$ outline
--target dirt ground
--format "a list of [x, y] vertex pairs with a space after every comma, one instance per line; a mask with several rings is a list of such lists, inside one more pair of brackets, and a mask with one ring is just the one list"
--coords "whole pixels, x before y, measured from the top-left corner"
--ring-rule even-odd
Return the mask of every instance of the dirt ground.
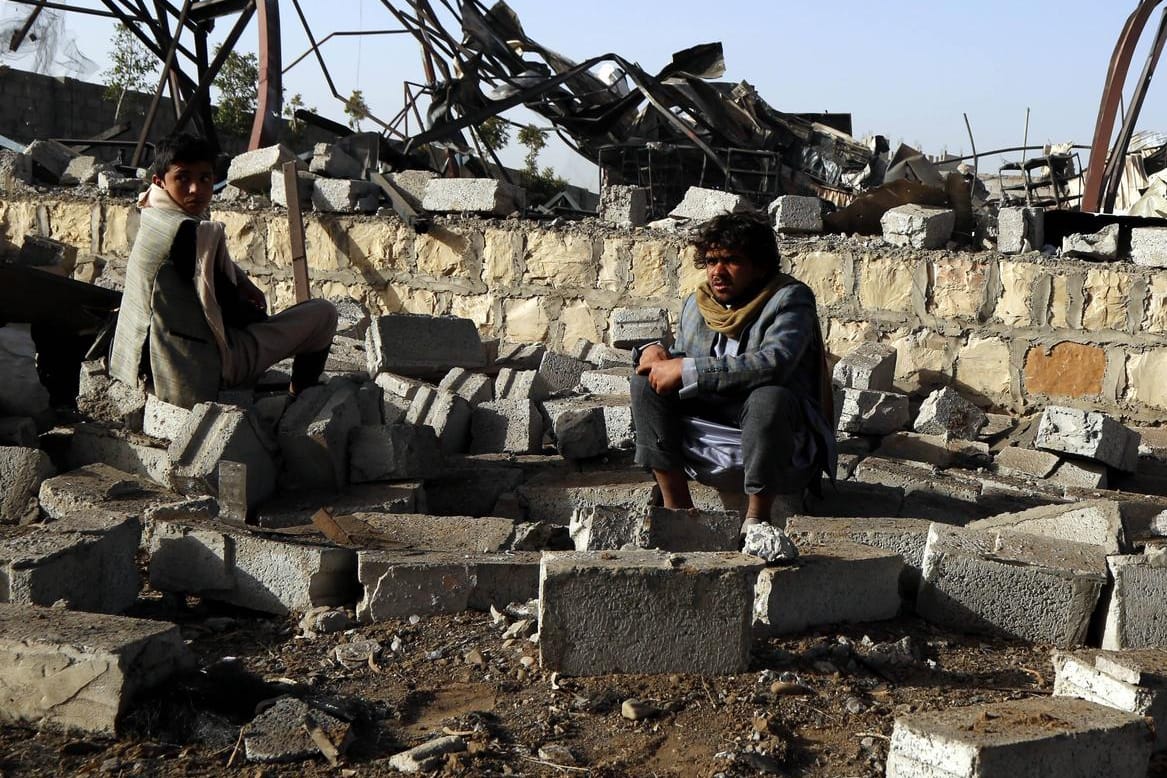
[[[390, 622], [307, 638], [294, 619], [273, 619], [192, 600], [178, 607], [148, 598], [138, 615], [176, 620], [200, 661], [201, 671], [132, 706], [119, 739], [90, 738], [11, 726], [0, 728], [0, 776], [120, 775], [131, 776], [299, 776], [396, 774], [387, 761], [392, 754], [446, 733], [463, 734], [470, 750], [446, 759], [441, 775], [620, 776], [729, 776], [767, 774], [814, 777], [881, 776], [896, 714], [1050, 694], [1053, 680], [1049, 648], [942, 632], [914, 617], [756, 642], [749, 673], [724, 677], [624, 675], [565, 679], [539, 669], [536, 645], [524, 637], [504, 639], [502, 632], [524, 614], [469, 614]], [[335, 767], [322, 756], [296, 763], [259, 765], [245, 761], [240, 732], [264, 700], [290, 693], [351, 723], [352, 742]], [[633, 722], [622, 715], [622, 701], [631, 698], [648, 703], [650, 716]], [[364, 640], [376, 640], [381, 651], [362, 663], [369, 650], [353, 651]], [[335, 649], [345, 643], [358, 658], [339, 663]], [[1167, 761], [1154, 767], [1151, 776], [1167, 776]]]

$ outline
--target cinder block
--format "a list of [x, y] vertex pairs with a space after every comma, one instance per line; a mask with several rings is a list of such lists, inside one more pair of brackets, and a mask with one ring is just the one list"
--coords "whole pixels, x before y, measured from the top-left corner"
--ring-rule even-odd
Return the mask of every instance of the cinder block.
[[646, 515], [647, 508], [624, 508], [599, 505], [585, 505], [574, 509], [569, 526], [569, 533], [576, 551], [618, 550], [630, 545], [641, 548], [648, 547]]
[[427, 512], [438, 515], [496, 516], [495, 507], [501, 496], [516, 489], [523, 479], [524, 475], [522, 470], [503, 461], [496, 455], [480, 455], [476, 456], [446, 456], [445, 466], [437, 476], [427, 480]]
[[999, 702], [910, 714], [896, 717], [885, 770], [887, 778], [1014, 778], [1022, 776], [1057, 778], [1138, 777], [1146, 775], [1151, 752], [1151, 739], [1148, 725], [1141, 717], [1077, 699], [1053, 697]]
[[739, 537], [742, 519], [738, 511], [713, 511], [694, 509], [676, 510], [653, 505], [647, 512], [645, 519], [645, 547], [674, 552], [737, 551], [739, 546]]
[[1009, 530], [1059, 539], [1069, 539], [1098, 546], [1107, 554], [1117, 554], [1127, 548], [1122, 516], [1119, 504], [1111, 500], [1100, 499], [1041, 506], [1018, 512], [1002, 514], [968, 523], [967, 528], [977, 530]]
[[670, 212], [669, 216], [680, 219], [686, 219], [696, 222], [703, 222], [725, 213], [749, 212], [754, 210], [752, 204], [743, 196], [722, 191], [691, 186], [686, 192], [682, 201]]
[[1104, 489], [1108, 487], [1108, 467], [1102, 463], [1068, 459], [1064, 459], [1058, 465], [1051, 475], [1047, 479], [1050, 483], [1069, 488], [1092, 489]]
[[598, 370], [587, 370], [582, 373], [579, 385], [581, 389], [594, 395], [613, 395], [630, 396], [630, 385], [632, 370], [626, 365], [621, 367]]
[[[218, 464], [225, 460], [244, 464], [247, 468], [247, 507], [252, 508], [265, 500], [275, 491], [277, 472], [270, 445], [253, 415], [235, 406], [212, 403], [202, 403], [194, 407], [186, 424], [173, 439], [168, 452], [172, 464], [171, 487], [182, 494], [218, 494]], [[300, 401], [309, 401], [306, 391]], [[285, 419], [293, 415], [290, 409], [285, 415]], [[290, 460], [293, 454], [285, 451]]]
[[515, 520], [498, 517], [438, 516], [400, 513], [364, 512], [347, 515], [338, 519], [347, 528], [352, 523], [363, 529], [353, 539], [368, 549], [443, 551], [475, 553], [495, 553], [507, 549], [515, 531]]
[[515, 371], [532, 371], [537, 370], [546, 350], [545, 343], [529, 343], [523, 344], [502, 342], [498, 344], [497, 353], [492, 363], [493, 368], [499, 371], [505, 368]]
[[441, 455], [437, 437], [432, 428], [423, 425], [396, 424], [379, 426], [360, 426], [352, 430], [349, 439], [350, 482], [355, 484], [380, 481], [430, 478], [437, 473], [441, 466]]
[[290, 405], [279, 423], [278, 432], [279, 445], [284, 457], [285, 470], [301, 488], [340, 489], [347, 481], [349, 436], [360, 424], [360, 414], [358, 402], [353, 394], [346, 392], [329, 393], [327, 387], [313, 387], [300, 394], [295, 403]]
[[976, 531], [935, 524], [930, 529], [916, 611], [928, 621], [963, 631], [1000, 633], [1025, 640], [1067, 647], [1083, 643], [1106, 576], [1105, 555], [1098, 546], [1006, 531]]
[[613, 309], [609, 317], [608, 340], [612, 347], [620, 349], [629, 349], [656, 341], [668, 342], [671, 332], [667, 310], [659, 307], [622, 307]]
[[928, 464], [941, 468], [964, 467], [973, 469], [991, 464], [992, 459], [988, 444], [978, 441], [958, 438], [952, 439], [942, 435], [926, 435], [908, 432], [894, 432], [884, 437], [875, 451], [875, 456], [891, 459], [911, 460]]
[[490, 401], [494, 399], [494, 388], [489, 376], [479, 373], [473, 373], [462, 368], [455, 367], [449, 371], [439, 384], [439, 388], [452, 392], [463, 398], [473, 407], [481, 403]]
[[1131, 259], [1136, 265], [1161, 268], [1167, 267], [1167, 228], [1161, 227], [1132, 227], [1131, 232]]
[[567, 351], [567, 356], [587, 362], [594, 368], [602, 370], [613, 368], [631, 368], [633, 363], [631, 350], [619, 349], [609, 345], [600, 343], [593, 343], [585, 339], [578, 338]]
[[955, 212], [949, 209], [931, 207], [913, 204], [906, 204], [891, 209], [882, 216], [881, 223], [884, 240], [896, 246], [923, 250], [943, 248], [951, 238], [955, 223]]
[[577, 676], [617, 673], [674, 673], [727, 674], [744, 672], [748, 668], [751, 639], [750, 613], [755, 581], [763, 565], [760, 560], [736, 553], [688, 553], [683, 556], [651, 551], [620, 552], [544, 552], [540, 573], [540, 658], [543, 668]]
[[563, 390], [570, 390], [576, 387], [583, 372], [590, 367], [587, 362], [548, 350], [542, 360], [538, 371], [551, 393]]
[[363, 179], [365, 175], [364, 166], [340, 148], [333, 144], [319, 143], [314, 146], [312, 159], [309, 165], [310, 172], [326, 177], [340, 179]]
[[1046, 452], [1014, 446], [1008, 446], [999, 450], [996, 455], [995, 462], [996, 471], [1005, 475], [1028, 476], [1039, 478], [1045, 478], [1051, 474], [1061, 461], [1056, 455]]
[[546, 382], [541, 374], [535, 370], [519, 370], [508, 368], [502, 368], [495, 379], [494, 394], [498, 399], [525, 399], [537, 402], [546, 398], [550, 393]]
[[14, 152], [7, 149], [0, 149], [0, 192], [11, 194], [15, 194], [21, 191], [25, 185], [32, 183], [33, 178], [32, 159], [27, 154]]
[[1059, 406], [1048, 406], [1042, 414], [1034, 444], [1038, 448], [1088, 458], [1125, 472], [1136, 472], [1138, 461], [1139, 435], [1104, 413]]
[[69, 162], [78, 155], [66, 146], [52, 139], [38, 139], [29, 144], [24, 150], [24, 154], [30, 158], [37, 172], [49, 183], [60, 183], [68, 167]]
[[931, 393], [922, 403], [913, 428], [918, 434], [943, 435], [970, 440], [976, 440], [980, 432], [989, 422], [985, 413], [950, 387], [944, 387]]
[[281, 171], [283, 164], [296, 158], [292, 150], [282, 144], [277, 144], [272, 146], [245, 152], [234, 157], [229, 166], [227, 177], [227, 183], [240, 189], [251, 193], [268, 195], [271, 185], [271, 172]]
[[[528, 480], [516, 488], [529, 520], [568, 525], [576, 509], [589, 506], [604, 506], [645, 511], [655, 503], [656, 484], [639, 470], [597, 470], [566, 474], [554, 473], [542, 474]], [[717, 491], [694, 482], [690, 485], [696, 509], [713, 512], [722, 511], [724, 507]]]
[[895, 375], [897, 352], [892, 346], [869, 341], [865, 341], [843, 356], [835, 366], [833, 373], [833, 382], [837, 387], [886, 392], [892, 391]]
[[145, 183], [140, 178], [123, 176], [115, 170], [104, 169], [97, 174], [97, 188], [100, 193], [110, 195], [134, 195], [145, 188]]
[[[281, 168], [271, 171], [270, 194], [270, 199], [273, 204], [280, 207], [288, 208], [288, 201], [285, 176]], [[318, 177], [312, 173], [297, 170], [297, 186], [299, 202], [302, 209], [306, 208], [311, 205], [315, 182]]]
[[125, 384], [110, 377], [104, 359], [82, 362], [79, 379], [78, 411], [87, 419], [114, 425], [133, 431], [142, 431], [144, 412], [147, 396], [142, 388]]
[[430, 182], [440, 176], [432, 171], [424, 170], [404, 170], [389, 174], [389, 179], [397, 188], [405, 200], [416, 210], [421, 209], [426, 190]]
[[354, 550], [259, 535], [218, 521], [190, 518], [156, 518], [148, 524], [146, 542], [150, 557], [149, 576], [151, 586], [160, 591], [192, 594], [262, 612], [281, 615], [293, 612], [301, 613], [318, 606], [351, 605], [357, 598], [355, 575], [356, 558]]
[[390, 373], [379, 373], [375, 379], [375, 383], [382, 391], [382, 419], [385, 424], [394, 424], [404, 419], [410, 405], [422, 382]]
[[370, 181], [326, 178], [317, 178], [313, 183], [311, 198], [313, 209], [318, 212], [333, 213], [349, 213], [353, 212], [374, 213], [379, 207], [381, 189]]
[[74, 427], [67, 458], [68, 466], [74, 469], [97, 463], [104, 463], [125, 472], [143, 476], [164, 485], [170, 485], [171, 463], [166, 445], [147, 437], [119, 430], [109, 430], [93, 424], [79, 424]]
[[167, 441], [171, 441], [180, 436], [189, 423], [193, 411], [164, 402], [153, 395], [147, 395], [142, 426], [143, 433], [151, 437]]
[[520, 188], [495, 179], [436, 178], [429, 181], [422, 202], [422, 208], [432, 212], [469, 212], [500, 216], [505, 216], [525, 208], [525, 192]]
[[[585, 459], [603, 454], [613, 448], [613, 440], [609, 435], [605, 409], [611, 403], [619, 403], [615, 398], [568, 398], [544, 402], [543, 407], [551, 424], [556, 445], [560, 455], [568, 459]], [[626, 400], [623, 405], [630, 407]]]
[[98, 172], [103, 166], [96, 158], [90, 155], [80, 155], [70, 159], [59, 179], [59, 183], [66, 186], [87, 185], [92, 185], [96, 183]]
[[599, 217], [602, 222], [615, 226], [628, 228], [644, 226], [647, 222], [648, 196], [648, 189], [643, 187], [620, 185], [608, 185], [601, 188]]
[[839, 432], [858, 434], [885, 435], [907, 426], [910, 416], [908, 396], [892, 392], [886, 392], [849, 388], [845, 388], [836, 393], [836, 405], [838, 409], [839, 417], [837, 428]]
[[755, 629], [766, 634], [788, 634], [833, 624], [879, 621], [893, 618], [898, 614], [901, 603], [899, 586], [905, 563], [899, 554], [871, 546], [842, 542], [799, 545], [800, 554], [794, 565], [768, 568], [759, 573], [754, 608]]
[[13, 446], [0, 446], [0, 523], [21, 523], [36, 519], [38, 514], [37, 495], [43, 481], [53, 475], [55, 471], [47, 455], [39, 449]]
[[808, 196], [785, 195], [777, 198], [770, 204], [769, 209], [771, 220], [777, 232], [791, 234], [821, 233], [823, 231], [822, 202], [819, 198]]
[[540, 451], [542, 447], [543, 421], [536, 405], [531, 400], [509, 399], [482, 403], [474, 409], [471, 421], [470, 453], [486, 453], [499, 452], [520, 454]]
[[787, 519], [785, 531], [800, 549], [805, 545], [830, 545], [840, 541], [874, 547], [899, 555], [905, 565], [900, 581], [901, 596], [916, 597], [931, 520], [926, 519], [873, 517], [860, 519], [833, 517], [793, 516]]
[[1164, 612], [1164, 603], [1167, 596], [1167, 558], [1162, 551], [1156, 550], [1147, 554], [1108, 556], [1107, 562], [1113, 582], [1106, 605], [1106, 616], [1101, 647], [1109, 649], [1167, 648], [1167, 616]]
[[163, 685], [176, 674], [193, 668], [196, 664], [177, 627], [168, 623], [55, 609], [0, 605], [0, 685], [4, 690], [4, 704], [0, 706], [0, 720], [13, 724], [38, 725], [105, 736], [117, 735], [120, 715], [128, 709], [133, 698], [145, 690]]
[[1054, 692], [1055, 697], [1074, 697], [1153, 720], [1155, 734], [1155, 751], [1161, 752], [1167, 749], [1167, 653], [1162, 649], [1139, 649], [1120, 651], [1101, 651], [1088, 649], [1071, 652], [1053, 651], [1053, 663], [1055, 671]]
[[1041, 251], [1045, 243], [1044, 224], [1044, 210], [1039, 208], [1009, 207], [1000, 209], [998, 216], [998, 250], [1004, 254], [1015, 254], [1033, 251]]
[[438, 439], [440, 449], [443, 454], [454, 454], [466, 451], [469, 444], [471, 419], [474, 411], [464, 399], [450, 392], [428, 386], [420, 386], [405, 416], [406, 424], [424, 425], [432, 428]]
[[1109, 225], [1094, 233], [1082, 234], [1075, 233], [1063, 238], [1062, 247], [1062, 254], [1066, 256], [1101, 261], [1112, 261], [1118, 259], [1119, 247], [1120, 227], [1118, 223]]
[[410, 377], [444, 376], [453, 366], [471, 369], [482, 368], [485, 364], [485, 355], [481, 339], [472, 320], [448, 316], [430, 316], [410, 314], [391, 314], [373, 319], [366, 334], [366, 345], [369, 374], [375, 376], [384, 371]]

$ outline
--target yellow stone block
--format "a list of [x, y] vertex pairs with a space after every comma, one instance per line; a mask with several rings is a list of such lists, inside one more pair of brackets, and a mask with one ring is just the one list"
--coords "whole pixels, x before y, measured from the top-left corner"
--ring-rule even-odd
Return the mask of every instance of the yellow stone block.
[[1128, 322], [1127, 311], [1131, 284], [1130, 277], [1124, 273], [1106, 269], [1096, 269], [1088, 271], [1084, 288], [1085, 298], [1082, 327], [1088, 330], [1125, 330]]
[[1149, 280], [1149, 296], [1144, 326], [1144, 330], [1148, 332], [1167, 332], [1167, 273], [1152, 275]]
[[659, 241], [640, 241], [633, 245], [631, 253], [631, 267], [632, 281], [630, 291], [635, 298], [652, 298], [669, 294], [669, 279], [676, 276], [677, 254], [675, 246]]
[[831, 252], [810, 252], [805, 254], [790, 257], [791, 275], [806, 284], [814, 293], [818, 306], [829, 306], [841, 301], [846, 293], [843, 280], [843, 270], [845, 257]]
[[679, 297], [683, 299], [696, 290], [706, 279], [706, 270], [694, 267], [693, 263], [697, 253], [696, 247], [690, 245], [681, 250], [680, 261]]
[[1008, 344], [1000, 338], [993, 337], [981, 338], [970, 336], [967, 344], [958, 353], [955, 371], [957, 381], [997, 403], [1007, 403], [1011, 398], [1011, 381], [1010, 352]]
[[129, 220], [136, 217], [133, 213], [134, 207], [110, 203], [106, 203], [101, 206], [103, 210], [103, 222], [101, 242], [99, 250], [101, 254], [127, 257], [132, 247], [132, 243], [129, 236]]
[[592, 288], [597, 278], [598, 260], [592, 239], [587, 236], [570, 233], [552, 232], [532, 232], [527, 236], [525, 256], [526, 268], [525, 280], [531, 283], [546, 283], [556, 287]]
[[901, 259], [884, 259], [872, 257], [865, 257], [859, 261], [859, 297], [861, 306], [866, 309], [906, 312], [912, 312], [913, 265]]
[[949, 257], [929, 262], [930, 289], [929, 300], [930, 312], [942, 318], [976, 318], [984, 302], [988, 280], [987, 261], [977, 258]]
[[400, 224], [383, 220], [360, 220], [342, 224], [346, 240], [344, 249], [349, 264], [363, 270], [392, 268], [397, 264]]
[[478, 274], [477, 263], [473, 238], [469, 235], [453, 231], [439, 225], [434, 225], [429, 232], [417, 236], [414, 245], [418, 272], [438, 277], [473, 277]]
[[504, 334], [507, 341], [520, 343], [542, 341], [546, 340], [549, 334], [552, 316], [549, 310], [547, 298], [534, 298], [507, 300], [504, 304], [505, 330]]
[[491, 288], [511, 286], [519, 276], [518, 263], [523, 253], [524, 245], [524, 234], [518, 230], [487, 229], [484, 235], [483, 262], [483, 281]]
[[591, 308], [584, 299], [570, 302], [564, 306], [560, 319], [564, 326], [562, 337], [562, 342], [566, 344], [572, 344], [578, 339], [583, 339], [595, 343], [603, 340]]
[[76, 247], [79, 251], [88, 253], [94, 251], [92, 236], [92, 215], [95, 204], [88, 201], [51, 201], [45, 204], [49, 213], [50, 238]]
[[951, 376], [955, 355], [955, 347], [952, 340], [933, 330], [925, 328], [893, 340], [891, 344], [897, 351], [896, 374], [896, 385], [910, 389], [942, 383], [938, 379], [944, 376]]
[[832, 319], [825, 337], [827, 350], [830, 355], [839, 358], [853, 350], [855, 346], [864, 341], [878, 341], [878, 334], [871, 322], [863, 321], [848, 321]]
[[598, 288], [616, 291], [622, 291], [625, 287], [630, 270], [631, 258], [631, 241], [624, 238], [608, 238], [603, 241], [598, 278]]
[[1140, 354], [1133, 354], [1128, 358], [1126, 367], [1128, 387], [1128, 400], [1167, 410], [1167, 349], [1158, 349]]
[[213, 219], [224, 225], [224, 235], [229, 255], [235, 262], [245, 267], [263, 264], [262, 252], [264, 243], [256, 218], [249, 214], [229, 211], [217, 211], [212, 214]]
[[1058, 275], [1052, 278], [1051, 297], [1049, 305], [1049, 324], [1054, 327], [1061, 328], [1071, 327], [1069, 320], [1069, 284], [1066, 276]]
[[1002, 261], [1000, 265], [1000, 276], [1002, 291], [995, 308], [995, 317], [1004, 324], [1011, 326], [1028, 326], [1033, 324], [1030, 303], [1033, 287], [1041, 271], [1037, 266], [1027, 263]]
[[3, 201], [0, 205], [0, 224], [3, 228], [4, 243], [8, 244], [14, 250], [18, 249], [23, 243], [24, 235], [37, 234], [36, 205], [27, 201]]
[[451, 315], [472, 320], [478, 328], [481, 334], [488, 337], [494, 334], [494, 306], [495, 298], [491, 295], [475, 295], [473, 296], [458, 296], [453, 298], [451, 308]]

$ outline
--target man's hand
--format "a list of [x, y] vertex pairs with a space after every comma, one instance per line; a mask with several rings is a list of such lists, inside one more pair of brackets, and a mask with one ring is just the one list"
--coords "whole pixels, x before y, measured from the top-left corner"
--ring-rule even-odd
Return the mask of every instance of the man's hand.
[[652, 364], [661, 361], [668, 360], [670, 357], [668, 352], [664, 347], [659, 344], [653, 344], [644, 348], [641, 353], [639, 362], [636, 369], [637, 375], [648, 375]]
[[648, 368], [646, 372], [640, 373], [647, 375], [650, 387], [658, 394], [662, 395], [679, 391], [683, 383], [682, 377], [683, 363], [683, 358], [672, 358], [655, 361]]

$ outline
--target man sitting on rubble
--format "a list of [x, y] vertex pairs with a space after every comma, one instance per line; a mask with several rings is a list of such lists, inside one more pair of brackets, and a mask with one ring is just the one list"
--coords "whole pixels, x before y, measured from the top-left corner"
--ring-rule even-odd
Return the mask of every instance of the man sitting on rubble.
[[114, 337], [110, 367], [111, 376], [133, 386], [144, 377], [151, 392], [165, 402], [189, 408], [200, 402], [216, 400], [220, 387], [251, 386], [274, 363], [295, 354], [289, 393], [293, 396], [319, 381], [337, 326], [336, 306], [325, 300], [307, 300], [271, 317], [267, 316], [265, 295], [228, 256], [223, 224], [206, 219], [214, 181], [215, 150], [205, 139], [183, 134], [168, 138], [157, 145], [151, 187], [139, 198], [140, 225], [128, 262], [125, 288]]
[[802, 495], [807, 487], [817, 491], [823, 470], [833, 477], [836, 460], [830, 380], [813, 292], [806, 285], [779, 271], [779, 253], [774, 230], [764, 217], [754, 214], [725, 214], [706, 222], [695, 242], [695, 266], [705, 270], [706, 280], [683, 304], [673, 349], [657, 342], [635, 351], [636, 373], [632, 382], [632, 410], [636, 431], [636, 463], [652, 469], [667, 508], [692, 508], [687, 476], [720, 488], [746, 491], [747, 503], [743, 533], [754, 524], [769, 521], [771, 508], [778, 495]]

